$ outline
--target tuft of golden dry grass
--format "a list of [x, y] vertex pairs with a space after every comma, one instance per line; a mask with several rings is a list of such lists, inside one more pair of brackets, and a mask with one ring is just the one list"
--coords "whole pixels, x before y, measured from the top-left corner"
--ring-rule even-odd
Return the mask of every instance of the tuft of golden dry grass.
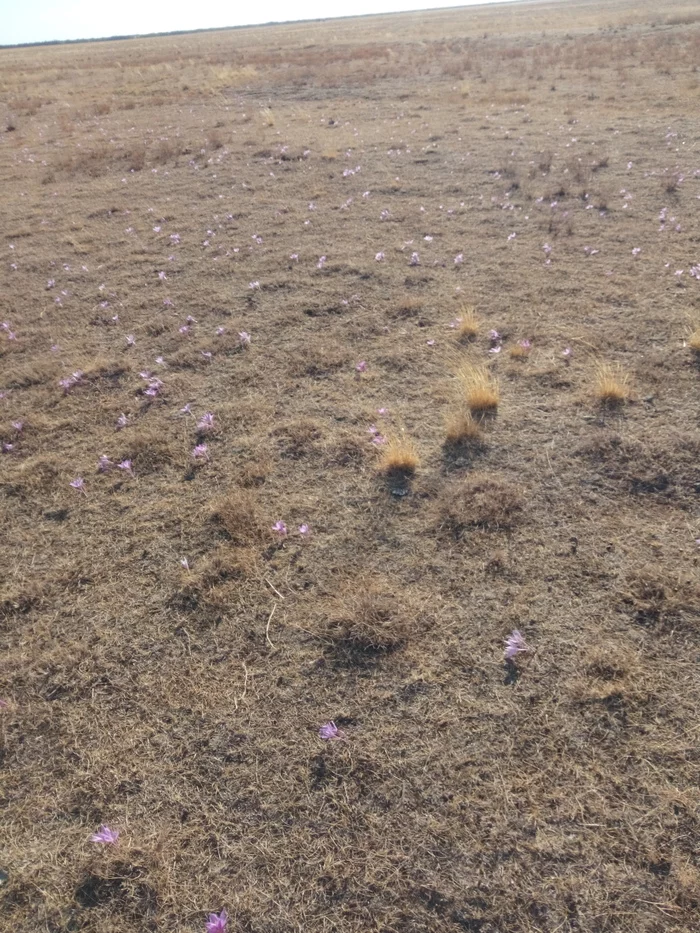
[[473, 442], [477, 442], [481, 440], [483, 436], [481, 427], [473, 417], [469, 411], [459, 411], [448, 415], [445, 421], [445, 439], [448, 444], [456, 444]]
[[614, 406], [619, 405], [628, 400], [630, 395], [629, 376], [619, 364], [597, 363], [594, 374], [594, 396], [601, 405]]
[[456, 333], [457, 339], [463, 342], [470, 341], [474, 339], [478, 336], [481, 324], [474, 307], [470, 306], [465, 306], [460, 312]]
[[386, 475], [397, 474], [412, 475], [419, 466], [420, 461], [415, 444], [402, 427], [388, 434], [386, 444], [382, 447], [378, 468], [379, 473]]
[[460, 366], [457, 372], [457, 376], [460, 386], [463, 400], [472, 413], [486, 413], [496, 411], [500, 401], [500, 388], [496, 378], [485, 365], [466, 363]]
[[700, 325], [693, 330], [688, 339], [688, 345], [691, 350], [696, 354], [700, 355]]

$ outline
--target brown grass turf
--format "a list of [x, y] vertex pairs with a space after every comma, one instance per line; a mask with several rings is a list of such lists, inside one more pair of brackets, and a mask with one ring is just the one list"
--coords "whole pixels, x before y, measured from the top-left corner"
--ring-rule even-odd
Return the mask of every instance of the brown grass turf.
[[[0, 370], [0, 478], [0, 871], [1, 933], [203, 932], [206, 913], [226, 907], [236, 933], [326, 932], [653, 933], [694, 930], [700, 903], [697, 662], [699, 650], [697, 361], [685, 346], [687, 321], [700, 313], [695, 242], [699, 30], [696, 3], [581, 2], [522, 4], [118, 42], [0, 51], [1, 301]], [[445, 418], [454, 410], [454, 353], [461, 363], [487, 364], [503, 390], [496, 420], [482, 425], [489, 444], [445, 445]], [[422, 455], [410, 485], [384, 483], [368, 427], [387, 433], [402, 423]], [[619, 409], [591, 405], [591, 372], [602, 357], [631, 375], [635, 397]], [[448, 327], [466, 303], [478, 308], [483, 328], [466, 347]], [[504, 667], [503, 639], [517, 627], [534, 650], [527, 661]], [[114, 849], [88, 842], [101, 822], [122, 831]], [[96, 472], [99, 455], [133, 459], [133, 471]], [[508, 355], [522, 334], [534, 343], [527, 366]], [[347, 738], [324, 744], [317, 728], [331, 718]], [[77, 369], [85, 376], [65, 394], [57, 382]], [[504, 353], [489, 355], [489, 330], [502, 334]], [[202, 436], [196, 421], [210, 410], [217, 429]], [[196, 443], [208, 444], [209, 459], [192, 461]], [[144, 371], [164, 384], [151, 398]]]

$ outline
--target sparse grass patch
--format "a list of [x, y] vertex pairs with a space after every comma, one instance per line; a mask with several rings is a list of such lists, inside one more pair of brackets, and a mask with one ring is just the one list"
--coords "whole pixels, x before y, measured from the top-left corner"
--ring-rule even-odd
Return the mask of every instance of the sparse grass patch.
[[448, 414], [445, 423], [445, 437], [446, 443], [450, 445], [474, 443], [480, 443], [483, 439], [483, 432], [481, 426], [472, 416], [470, 411], [462, 411]]
[[481, 324], [474, 307], [470, 306], [466, 306], [461, 309], [457, 319], [456, 334], [457, 339], [463, 342], [471, 341], [477, 337], [479, 333]]
[[368, 579], [363, 576], [344, 584], [328, 606], [327, 620], [321, 634], [331, 641], [336, 653], [340, 653], [350, 659], [360, 660], [391, 652], [401, 646], [407, 634], [407, 624], [406, 611], [397, 588], [391, 586], [385, 578]]
[[408, 477], [414, 474], [418, 467], [420, 462], [415, 444], [402, 427], [389, 433], [385, 444], [381, 448], [381, 454], [377, 469], [379, 473], [389, 477]]
[[479, 414], [492, 413], [497, 409], [500, 402], [500, 390], [497, 379], [485, 365], [466, 363], [457, 370], [457, 378], [460, 386], [463, 399], [472, 414]]
[[693, 353], [700, 358], [700, 325], [697, 325], [688, 338], [688, 346]]
[[619, 406], [629, 399], [630, 395], [629, 378], [628, 374], [623, 371], [620, 365], [602, 362], [597, 364], [594, 373], [594, 383], [593, 390], [595, 399], [603, 406], [612, 407]]
[[478, 527], [494, 531], [511, 529], [520, 517], [524, 506], [524, 498], [520, 488], [508, 480], [483, 472], [470, 474], [464, 479], [445, 488], [439, 504], [439, 523], [441, 530], [445, 530], [456, 539], [460, 539], [470, 527]]

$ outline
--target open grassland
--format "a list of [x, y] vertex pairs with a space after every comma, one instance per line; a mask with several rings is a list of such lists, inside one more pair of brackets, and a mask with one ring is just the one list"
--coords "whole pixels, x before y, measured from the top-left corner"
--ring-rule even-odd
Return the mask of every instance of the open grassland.
[[[4, 933], [203, 933], [208, 912], [228, 911], [228, 933], [525, 933], [654, 933], [696, 930], [700, 905], [700, 525], [698, 521], [700, 329], [700, 19], [696, 3], [582, 2], [528, 4], [80, 45], [0, 50], [0, 510], [0, 930]], [[102, 824], [120, 833], [116, 843], [90, 841]]]

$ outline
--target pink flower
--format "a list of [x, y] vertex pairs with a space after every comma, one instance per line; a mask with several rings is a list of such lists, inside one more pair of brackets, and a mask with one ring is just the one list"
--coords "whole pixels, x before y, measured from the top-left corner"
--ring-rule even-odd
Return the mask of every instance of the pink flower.
[[250, 346], [251, 342], [251, 336], [247, 332], [243, 331], [238, 334], [240, 344], [242, 347], [246, 347]]
[[217, 336], [222, 336], [225, 332], [225, 327], [221, 326], [217, 327], [216, 332]]
[[84, 481], [82, 477], [78, 477], [70, 482], [70, 486], [81, 492], [85, 495]]
[[207, 933], [225, 933], [228, 920], [227, 910], [223, 909], [220, 914], [211, 913], [206, 924], [206, 929]]
[[167, 277], [165, 272], [163, 271], [159, 271], [158, 273], [158, 277], [160, 281], [166, 280]]
[[282, 537], [286, 536], [288, 532], [287, 526], [283, 520], [279, 520], [272, 526], [272, 530], [274, 531]]
[[190, 329], [191, 328], [187, 325], [182, 325], [179, 329], [179, 333], [183, 335], [185, 335], [189, 333]]
[[366, 371], [367, 369], [367, 365], [366, 361], [362, 360], [363, 361], [360, 361], [356, 364], [355, 369], [358, 373], [362, 373]]
[[505, 660], [511, 660], [520, 653], [528, 652], [530, 649], [521, 633], [517, 630], [513, 630], [505, 642], [506, 648], [504, 654]]
[[492, 347], [489, 349], [489, 353], [493, 354], [497, 354], [501, 352], [502, 347], [500, 345]]
[[1, 448], [3, 453], [11, 453], [14, 448], [14, 444], [6, 442], [2, 442], [2, 446]]
[[261, 289], [260, 282], [256, 280], [249, 283], [249, 288], [253, 290], [257, 290]]
[[632, 249], [632, 255], [636, 258], [641, 252], [641, 248], [637, 247], [636, 247]]
[[489, 333], [489, 340], [493, 343], [500, 341], [501, 337], [500, 333], [497, 330], [493, 329]]
[[322, 270], [324, 266], [327, 260], [327, 259], [325, 255], [320, 257], [317, 264], [317, 268]]
[[413, 266], [416, 266], [420, 264], [419, 254], [417, 252], [413, 252], [410, 259], [409, 264], [409, 265]]
[[116, 844], [119, 837], [119, 831], [110, 829], [109, 827], [103, 824], [99, 828], [98, 832], [93, 834], [90, 838], [90, 841], [97, 843], [112, 844]]
[[133, 476], [132, 463], [131, 459], [126, 459], [117, 464], [118, 468], [126, 472]]
[[385, 256], [384, 252], [379, 251], [381, 252], [377, 252], [375, 256], [375, 261], [380, 262], [384, 260]]
[[552, 249], [551, 245], [547, 243], [545, 243], [543, 247], [543, 251], [548, 258], [551, 253]]
[[377, 413], [383, 416], [387, 415], [389, 411], [387, 407], [381, 407], [377, 409]]
[[386, 437], [380, 434], [376, 434], [372, 439], [373, 443], [378, 446], [382, 445], [386, 443]]
[[436, 341], [434, 339], [430, 339], [428, 340], [427, 341], [427, 345], [430, 346], [434, 346]]
[[207, 444], [199, 444], [194, 447], [192, 454], [193, 459], [198, 460], [209, 460], [208, 449]]
[[511, 232], [507, 238], [508, 241], [510, 241], [515, 238], [516, 238], [517, 234], [515, 232]]
[[23, 429], [24, 423], [21, 421], [14, 421], [10, 423], [12, 427], [17, 433], [21, 433]]
[[562, 352], [562, 356], [566, 359], [568, 360], [572, 355], [573, 350], [569, 347], [566, 347]]
[[519, 341], [519, 345], [523, 351], [529, 352], [531, 348], [531, 342], [527, 339]]
[[310, 528], [308, 524], [304, 523], [304, 524], [300, 525], [298, 529], [298, 533], [303, 537], [307, 537], [310, 533]]
[[189, 571], [190, 569], [189, 563], [187, 558], [183, 557], [180, 561], [181, 566], [186, 570]]
[[98, 466], [98, 470], [103, 473], [108, 471], [113, 468], [114, 465], [107, 456], [103, 454], [99, 457]]
[[298, 257], [299, 258], [297, 253], [294, 253], [290, 254], [290, 259], [293, 261], [298, 261]]
[[46, 288], [48, 290], [52, 289], [55, 285], [55, 281], [53, 278], [48, 280]]
[[127, 346], [131, 347], [135, 345], [135, 337], [132, 333], [131, 335], [127, 335], [125, 339], [126, 339]]
[[208, 360], [212, 360], [212, 355], [211, 351], [200, 351], [200, 352], [204, 359]]
[[341, 732], [333, 721], [329, 721], [319, 728], [319, 737], [325, 741], [339, 739], [344, 737], [342, 732]]
[[455, 256], [454, 260], [454, 264], [458, 265], [463, 263], [464, 262], [464, 258], [462, 253], [460, 253]]
[[211, 432], [214, 428], [214, 417], [212, 413], [206, 412], [200, 419], [197, 424], [197, 429], [201, 432]]

